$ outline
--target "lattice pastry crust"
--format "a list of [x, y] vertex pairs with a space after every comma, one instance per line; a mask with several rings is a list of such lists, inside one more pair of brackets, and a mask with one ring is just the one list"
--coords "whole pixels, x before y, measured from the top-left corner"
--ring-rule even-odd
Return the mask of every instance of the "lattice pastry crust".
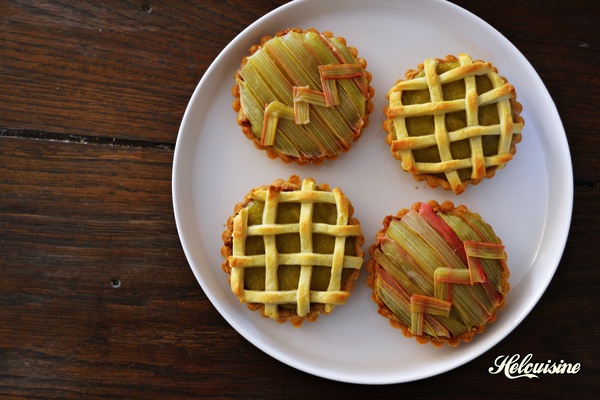
[[[523, 107], [516, 100], [515, 88], [497, 73], [497, 69], [490, 62], [473, 61], [469, 55], [461, 54], [457, 57], [450, 55], [443, 59], [428, 59], [415, 70], [407, 71], [405, 80], [401, 80], [386, 94], [390, 104], [383, 110], [387, 118], [383, 125], [388, 133], [387, 141], [395, 158], [401, 160], [403, 169], [412, 173], [417, 181], [426, 180], [431, 187], [440, 186], [457, 194], [462, 193], [468, 184], [477, 184], [485, 178], [491, 178], [497, 169], [503, 168], [516, 152], [516, 145], [520, 140], [524, 122], [520, 115]], [[433, 119], [431, 132], [411, 132], [409, 128], [409, 118], [428, 117]], [[444, 85], [458, 81], [464, 81], [464, 97], [455, 99], [444, 99]], [[429, 90], [429, 99], [421, 103], [403, 104], [403, 93], [408, 92]], [[498, 122], [485, 124], [480, 121], [480, 112], [486, 106], [495, 104]], [[448, 115], [464, 114], [465, 123], [458, 129], [452, 130], [447, 127]], [[478, 76], [486, 76], [492, 84], [491, 90], [483, 92], [476, 81]], [[469, 147], [467, 156], [457, 157], [455, 153], [456, 143], [461, 142]], [[417, 157], [417, 151], [436, 151], [440, 155], [429, 160]], [[439, 65], [445, 66], [455, 64], [455, 68], [439, 73]], [[498, 141], [491, 145], [485, 142]]]
[[[364, 242], [359, 221], [353, 217], [353, 206], [339, 188], [330, 189], [326, 184], [317, 185], [313, 179], [308, 178], [301, 181], [298, 176], [291, 176], [288, 181], [278, 180], [268, 186], [264, 186], [251, 190], [242, 202], [235, 206], [234, 214], [228, 220], [227, 229], [223, 234], [222, 254], [226, 259], [221, 268], [230, 275], [229, 280], [233, 293], [252, 310], [259, 309], [263, 316], [272, 318], [280, 322], [290, 321], [297, 328], [304, 320], [315, 321], [320, 313], [330, 313], [335, 305], [343, 304], [349, 296], [363, 262], [362, 246]], [[277, 272], [285, 266], [293, 266], [290, 274], [298, 274], [297, 284], [292, 288], [281, 289], [279, 283], [281, 277]], [[245, 276], [250, 268], [264, 270], [264, 288], [251, 288]], [[327, 269], [328, 281], [325, 289], [314, 289], [313, 271], [318, 267]], [[316, 222], [316, 207], [327, 203], [334, 211], [330, 218], [334, 223]], [[290, 218], [277, 212], [285, 204], [299, 207], [299, 216], [293, 222], [279, 223], [279, 219], [284, 220]], [[317, 243], [314, 235], [330, 237], [333, 247], [329, 253], [315, 253]], [[249, 237], [261, 238], [265, 249], [250, 255], [246, 248]], [[290, 253], [276, 238], [284, 234], [300, 246]], [[257, 201], [263, 208], [259, 223], [250, 223], [251, 208]], [[347, 244], [347, 237], [352, 239]]]

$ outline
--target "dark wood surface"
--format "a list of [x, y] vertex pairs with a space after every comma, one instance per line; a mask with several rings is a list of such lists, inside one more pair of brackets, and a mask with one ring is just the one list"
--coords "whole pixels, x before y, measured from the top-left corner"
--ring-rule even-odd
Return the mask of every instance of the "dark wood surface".
[[[175, 227], [171, 195], [172, 162], [179, 125], [189, 98], [206, 69], [224, 47], [249, 24], [287, 1], [119, 1], [0, 1], [0, 397], [5, 398], [278, 398], [308, 397], [319, 398], [441, 398], [455, 393], [467, 398], [531, 398], [586, 399], [598, 394], [599, 303], [600, 193], [598, 126], [600, 15], [594, 1], [571, 0], [486, 2], [477, 0], [454, 1], [488, 22], [513, 42], [537, 70], [557, 105], [566, 131], [573, 160], [575, 189], [572, 225], [564, 255], [549, 288], [527, 318], [499, 344], [466, 365], [425, 380], [396, 385], [366, 386], [334, 382], [298, 371], [262, 353], [227, 324], [201, 290], [185, 259]], [[534, 353], [536, 361], [561, 360], [582, 364], [577, 375], [544, 375], [537, 379], [512, 379], [487, 373], [497, 356]]]

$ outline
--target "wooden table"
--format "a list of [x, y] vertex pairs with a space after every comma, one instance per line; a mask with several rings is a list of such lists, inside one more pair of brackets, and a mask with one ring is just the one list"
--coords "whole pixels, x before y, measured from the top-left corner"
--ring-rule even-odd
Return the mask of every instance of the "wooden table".
[[[457, 391], [467, 398], [587, 398], [598, 392], [599, 284], [598, 262], [600, 255], [598, 101], [600, 97], [598, 8], [590, 0], [485, 2], [464, 0], [454, 2], [484, 19], [512, 41], [538, 71], [556, 104], [563, 121], [572, 154], [575, 186], [574, 209], [569, 239], [554, 279], [534, 310], [505, 340], [468, 364], [427, 380], [396, 385], [364, 386], [331, 381], [298, 371], [268, 356], [246, 341], [222, 318], [200, 288], [189, 267], [179, 241], [172, 208], [171, 177], [174, 148], [182, 116], [196, 84], [221, 50], [249, 24], [287, 1], [124, 1], [97, 2], [47, 1], [5, 1], [0, 4], [0, 397], [5, 398], [287, 398], [302, 395], [315, 398], [438, 398]], [[534, 353], [536, 361], [561, 360], [582, 365], [576, 375], [545, 375], [537, 379], [510, 379], [487, 372], [498, 356]]]

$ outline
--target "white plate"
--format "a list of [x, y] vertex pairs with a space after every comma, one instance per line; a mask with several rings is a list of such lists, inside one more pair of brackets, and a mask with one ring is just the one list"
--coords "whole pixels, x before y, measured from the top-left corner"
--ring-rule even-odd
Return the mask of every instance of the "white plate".
[[[466, 363], [490, 349], [512, 331], [528, 314], [546, 289], [560, 261], [569, 229], [573, 194], [572, 170], [566, 135], [554, 104], [540, 78], [526, 59], [506, 38], [479, 18], [450, 3], [439, 1], [300, 0], [282, 6], [252, 24], [228, 45], [205, 73], [193, 95], [184, 116], [176, 145], [173, 170], [173, 198], [176, 221], [183, 248], [193, 272], [205, 293], [224, 318], [245, 338], [271, 356], [302, 371], [333, 380], [369, 384], [399, 383], [434, 376]], [[373, 240], [384, 216], [419, 201], [449, 200], [466, 205], [491, 224], [506, 246], [509, 259], [511, 291], [497, 321], [470, 343], [453, 348], [436, 348], [405, 338], [377, 313], [363, 272], [348, 302], [313, 323], [305, 323], [299, 330], [288, 324], [281, 325], [246, 309], [230, 291], [225, 273], [221, 269], [221, 233], [234, 205], [252, 188], [293, 174], [315, 178], [317, 182], [341, 187], [352, 202], [366, 238], [365, 250]], [[289, 27], [312, 28], [342, 36], [367, 60], [376, 93], [371, 123], [349, 152], [321, 166], [297, 166], [268, 158], [242, 135], [231, 106], [233, 76], [248, 48], [262, 37]], [[414, 68], [425, 59], [461, 52], [492, 62], [517, 89], [518, 99], [524, 106], [525, 129], [515, 158], [492, 179], [468, 188], [459, 196], [415, 182], [390, 155], [382, 128], [385, 93], [407, 69]]]

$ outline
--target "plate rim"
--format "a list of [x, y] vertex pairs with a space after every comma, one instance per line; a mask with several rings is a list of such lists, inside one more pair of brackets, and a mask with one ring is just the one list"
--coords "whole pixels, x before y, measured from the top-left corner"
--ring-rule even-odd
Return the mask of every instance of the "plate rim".
[[[566, 244], [570, 228], [574, 194], [572, 166], [566, 133], [555, 104], [542, 80], [522, 53], [505, 37], [491, 25], [479, 17], [455, 4], [440, 0], [428, 0], [429, 3], [448, 6], [469, 18], [473, 18], [490, 30], [517, 54], [539, 81], [545, 93], [547, 103], [553, 108], [550, 113], [555, 121], [561, 143], [558, 147], [566, 151], [567, 158], [563, 164], [569, 166], [567, 171], [562, 170], [562, 179], [568, 183], [560, 200], [563, 211], [560, 226], [566, 226], [565, 231], [553, 233], [559, 236], [552, 241], [561, 244], [550, 254], [540, 255], [553, 259], [553, 266], [535, 294], [530, 300], [497, 341], [491, 341], [482, 346], [474, 353], [465, 352], [462, 357], [457, 357], [455, 362], [433, 369], [431, 373], [407, 379], [389, 376], [384, 379], [347, 377], [330, 370], [318, 371], [270, 348], [263, 343], [251, 339], [237, 321], [233, 320], [218, 302], [212, 292], [208, 289], [199, 271], [191, 261], [191, 255], [184, 237], [182, 215], [179, 205], [180, 165], [184, 148], [182, 144], [185, 137], [186, 125], [192, 111], [192, 106], [215, 69], [219, 67], [221, 60], [227, 56], [231, 49], [236, 47], [259, 26], [272, 19], [297, 7], [318, 7], [319, 0], [294, 0], [275, 9], [256, 20], [239, 33], [218, 55], [203, 74], [192, 95], [183, 116], [175, 145], [172, 174], [172, 200], [177, 230], [187, 261], [203, 291], [220, 314], [239, 334], [260, 350], [272, 357], [294, 368], [316, 376], [341, 382], [365, 384], [391, 384], [419, 380], [438, 375], [463, 365], [482, 355], [509, 335], [527, 316], [537, 304], [551, 282], [560, 263]], [[354, 0], [350, 4], [356, 5], [359, 1]], [[335, 0], [330, 3], [343, 2], [343, 0]], [[390, 4], [390, 1], [384, 0], [379, 2]], [[409, 2], [420, 3], [424, 2], [410, 0]], [[536, 258], [541, 256], [537, 253]]]

